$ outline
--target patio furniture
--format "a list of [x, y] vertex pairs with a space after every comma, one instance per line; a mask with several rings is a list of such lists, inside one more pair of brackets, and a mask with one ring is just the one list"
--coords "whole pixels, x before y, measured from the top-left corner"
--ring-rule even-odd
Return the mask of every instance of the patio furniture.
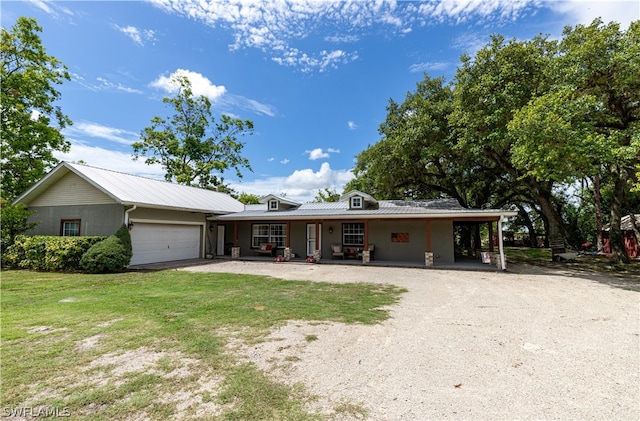
[[344, 260], [345, 254], [343, 250], [341, 245], [335, 244], [331, 246], [332, 252], [332, 259], [338, 258], [338, 257]]
[[[370, 253], [370, 260], [373, 260], [374, 258], [375, 245], [373, 244], [369, 244], [368, 247], [368, 249]], [[362, 258], [362, 250], [359, 250], [358, 253], [358, 258]]]
[[276, 251], [277, 245], [272, 243], [263, 243], [259, 245], [259, 248], [254, 251], [256, 256], [257, 255], [270, 256], [274, 256]]

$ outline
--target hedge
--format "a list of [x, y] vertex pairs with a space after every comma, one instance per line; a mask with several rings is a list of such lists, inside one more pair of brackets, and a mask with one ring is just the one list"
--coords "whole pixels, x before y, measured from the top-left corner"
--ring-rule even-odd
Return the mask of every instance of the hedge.
[[80, 261], [83, 255], [95, 244], [105, 240], [106, 236], [80, 236], [76, 237], [46, 236], [39, 235], [33, 236], [19, 235], [15, 237], [15, 242], [2, 254], [2, 263], [7, 266], [26, 269], [54, 271], [71, 271], [80, 270]]

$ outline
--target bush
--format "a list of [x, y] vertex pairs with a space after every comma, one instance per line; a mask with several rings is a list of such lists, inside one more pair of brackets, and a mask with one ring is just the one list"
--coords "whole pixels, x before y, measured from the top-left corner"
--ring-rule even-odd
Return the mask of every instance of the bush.
[[92, 273], [111, 273], [123, 271], [130, 261], [131, 255], [127, 251], [125, 246], [118, 236], [112, 235], [106, 239], [92, 246], [82, 257], [80, 264], [81, 268], [86, 271]]
[[132, 245], [130, 233], [127, 227], [123, 224], [114, 235], [119, 238], [123, 246], [126, 253], [127, 259], [127, 265], [128, 265], [132, 256]]
[[95, 244], [104, 240], [104, 236], [63, 237], [57, 236], [31, 236], [17, 235], [13, 244], [9, 247], [3, 255], [3, 264], [13, 267], [26, 269], [56, 271], [70, 271], [79, 270], [81, 257]]

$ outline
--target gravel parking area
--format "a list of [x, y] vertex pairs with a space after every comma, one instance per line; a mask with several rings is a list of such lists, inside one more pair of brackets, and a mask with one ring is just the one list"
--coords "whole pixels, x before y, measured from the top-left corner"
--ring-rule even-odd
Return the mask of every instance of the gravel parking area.
[[[343, 419], [357, 419], [361, 408], [369, 420], [486, 419], [640, 420], [640, 305], [637, 279], [618, 279], [602, 274], [581, 275], [527, 267], [511, 267], [509, 272], [478, 272], [307, 264], [217, 261], [181, 270], [261, 274], [287, 279], [335, 282], [390, 283], [407, 289], [400, 303], [391, 309], [391, 318], [382, 324], [369, 326], [294, 321], [272, 333], [270, 341], [244, 348], [245, 357], [283, 382], [304, 384], [310, 392], [319, 396], [317, 409], [326, 410], [344, 405]], [[310, 334], [317, 336], [317, 340], [309, 341]]]

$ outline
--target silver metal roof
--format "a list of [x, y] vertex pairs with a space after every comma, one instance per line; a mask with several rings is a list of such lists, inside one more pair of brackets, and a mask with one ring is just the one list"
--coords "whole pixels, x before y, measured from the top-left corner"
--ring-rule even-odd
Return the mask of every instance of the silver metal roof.
[[516, 212], [495, 209], [483, 210], [462, 208], [455, 199], [439, 199], [435, 200], [416, 201], [384, 200], [377, 201], [377, 207], [365, 209], [349, 209], [349, 202], [307, 203], [288, 210], [268, 211], [265, 204], [255, 205], [247, 205], [244, 211], [232, 214], [218, 216], [216, 219], [223, 220], [284, 220], [307, 219], [388, 219], [428, 217], [433, 218], [474, 218], [512, 216], [516, 215]]
[[228, 213], [244, 211], [244, 205], [227, 194], [209, 190], [181, 185], [159, 180], [132, 175], [75, 163], [62, 162], [48, 174], [14, 201], [27, 204], [49, 187], [69, 172], [73, 172], [98, 189], [123, 205], [135, 205], [154, 208], [182, 210], [206, 213]]

